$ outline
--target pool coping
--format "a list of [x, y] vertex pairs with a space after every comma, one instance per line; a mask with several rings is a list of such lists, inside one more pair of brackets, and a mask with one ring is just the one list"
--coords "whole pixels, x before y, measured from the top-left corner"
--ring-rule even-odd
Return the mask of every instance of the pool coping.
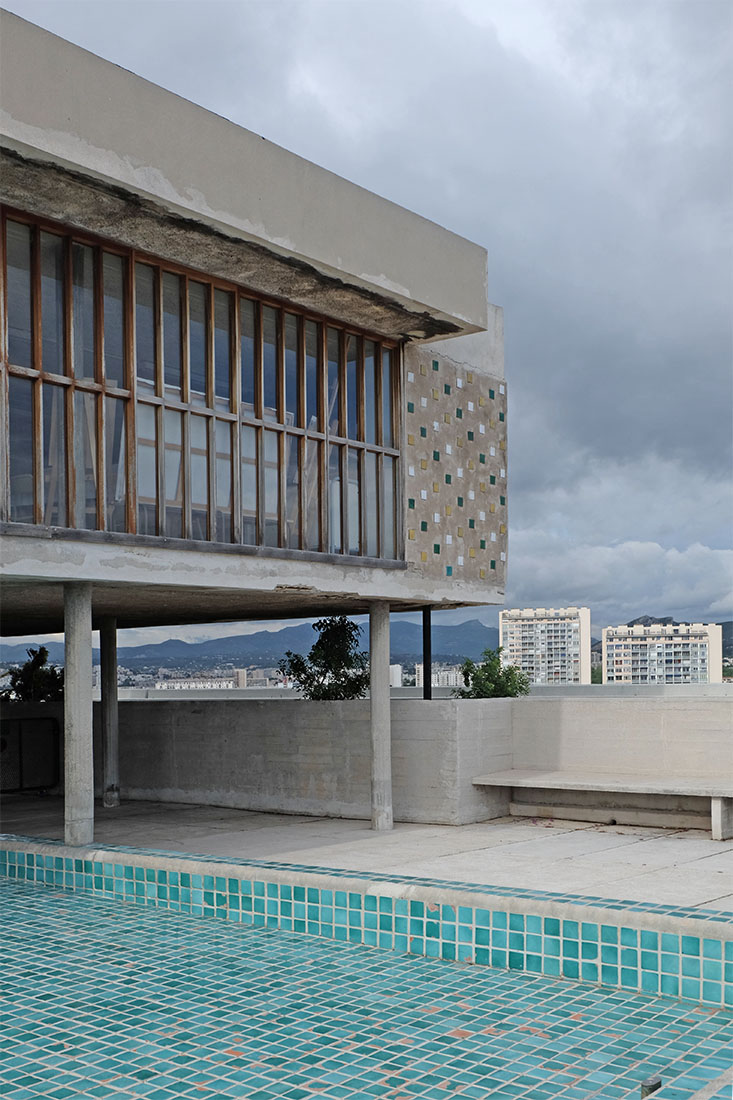
[[258, 860], [247, 860], [97, 844], [72, 848], [59, 841], [0, 834], [0, 875], [189, 914], [343, 940], [377, 948], [584, 981], [610, 988], [673, 996], [710, 1007], [733, 1008], [733, 912], [679, 908], [446, 881]]

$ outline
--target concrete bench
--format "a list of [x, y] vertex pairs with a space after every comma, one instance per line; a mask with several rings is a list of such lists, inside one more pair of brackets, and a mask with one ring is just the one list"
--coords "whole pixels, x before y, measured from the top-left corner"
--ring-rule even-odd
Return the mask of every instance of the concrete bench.
[[[620, 824], [652, 824], [699, 828], [702, 814], [694, 811], [686, 800], [709, 800], [712, 837], [717, 840], [733, 839], [733, 781], [718, 781], [708, 777], [668, 778], [646, 777], [635, 774], [556, 771], [537, 769], [512, 769], [475, 777], [472, 781], [476, 787], [499, 787], [508, 789], [510, 814], [517, 816], [552, 817]], [[612, 796], [612, 805], [605, 806], [581, 795], [577, 803], [555, 802], [552, 792], [596, 792]], [[679, 806], [657, 808], [645, 804], [640, 796], [668, 797], [678, 800]], [[534, 801], [521, 800], [515, 793], [521, 790], [536, 791]]]

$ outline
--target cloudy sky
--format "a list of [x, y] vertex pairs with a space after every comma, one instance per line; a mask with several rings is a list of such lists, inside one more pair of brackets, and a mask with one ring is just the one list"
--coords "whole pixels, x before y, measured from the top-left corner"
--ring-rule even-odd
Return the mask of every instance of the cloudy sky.
[[[645, 613], [709, 620], [733, 618], [732, 484], [731, 215], [733, 6], [726, 0], [153, 0], [2, 0], [5, 7], [487, 247], [490, 298], [505, 309], [510, 461], [510, 567], [506, 606], [589, 604], [595, 629]], [[495, 624], [496, 610], [479, 616]]]

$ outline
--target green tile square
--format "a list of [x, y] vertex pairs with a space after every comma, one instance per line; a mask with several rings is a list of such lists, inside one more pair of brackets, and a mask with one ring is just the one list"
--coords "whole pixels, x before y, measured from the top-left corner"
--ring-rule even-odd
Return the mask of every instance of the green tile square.
[[414, 413], [415, 409], [414, 404], [413, 402], [408, 402], [407, 405], [407, 412], [411, 414]]
[[489, 389], [489, 398], [493, 400], [494, 398], [495, 400], [495, 392], [493, 389]]
[[432, 368], [435, 372], [439, 370], [439, 361], [433, 359], [432, 364]]
[[456, 408], [456, 418], [458, 419], [462, 419], [463, 413], [463, 412], [462, 408]]
[[444, 394], [446, 395], [450, 395], [451, 391], [451, 387], [448, 383], [444, 384]]
[[492, 474], [489, 477], [489, 482], [492, 486], [496, 484], [496, 476]]
[[413, 498], [408, 498], [408, 508], [410, 509], [414, 509], [415, 507], [415, 499]]
[[433, 546], [433, 550], [434, 554], [440, 554], [440, 545], [438, 544], [434, 544]]
[[479, 456], [479, 461], [481, 464], [485, 464], [486, 460], [486, 456], [484, 453], [480, 453]]
[[447, 484], [451, 484], [452, 479], [450, 474], [446, 474], [445, 477], [445, 483]]
[[433, 450], [433, 460], [436, 461], [440, 461], [440, 451], [436, 450]]
[[459, 507], [463, 507], [464, 505], [464, 499], [462, 496], [458, 496], [457, 499], [457, 506]]
[[467, 431], [467, 437], [469, 441], [474, 441], [474, 433], [472, 430], [468, 430], [470, 431]]
[[504, 422], [505, 418], [505, 416], [503, 412], [500, 412], [499, 415], [499, 420], [500, 422]]
[[428, 526], [427, 521], [421, 521], [420, 525], [420, 529], [422, 532], [426, 532], [428, 528]]
[[496, 563], [494, 559], [493, 558], [490, 562], [490, 569], [495, 570], [496, 568]]
[[427, 429], [425, 426], [421, 426], [420, 429], [420, 434], [421, 438], [426, 438], [427, 434]]
[[475, 529], [475, 521], [472, 517], [468, 521], [468, 525], [469, 529]]

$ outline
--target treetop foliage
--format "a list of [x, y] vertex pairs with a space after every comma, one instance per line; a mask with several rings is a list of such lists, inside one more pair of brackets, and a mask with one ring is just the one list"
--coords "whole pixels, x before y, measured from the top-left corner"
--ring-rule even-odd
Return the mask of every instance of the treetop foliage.
[[460, 669], [465, 687], [454, 689], [453, 696], [457, 698], [470, 699], [512, 697], [529, 694], [530, 688], [530, 678], [516, 665], [502, 666], [501, 659], [502, 646], [495, 650], [485, 649], [482, 655], [482, 660], [478, 664], [470, 659], [463, 662]]
[[335, 616], [317, 621], [313, 625], [319, 636], [306, 657], [287, 650], [285, 658], [279, 662], [278, 667], [283, 674], [295, 681], [305, 698], [311, 700], [343, 700], [361, 698], [366, 694], [370, 680], [368, 654], [358, 650], [360, 627], [343, 616]]
[[29, 659], [23, 664], [12, 666], [7, 670], [11, 684], [0, 691], [0, 699], [25, 702], [56, 701], [63, 699], [64, 671], [53, 665], [47, 665], [48, 651], [43, 645], [36, 649], [30, 648], [26, 650]]

